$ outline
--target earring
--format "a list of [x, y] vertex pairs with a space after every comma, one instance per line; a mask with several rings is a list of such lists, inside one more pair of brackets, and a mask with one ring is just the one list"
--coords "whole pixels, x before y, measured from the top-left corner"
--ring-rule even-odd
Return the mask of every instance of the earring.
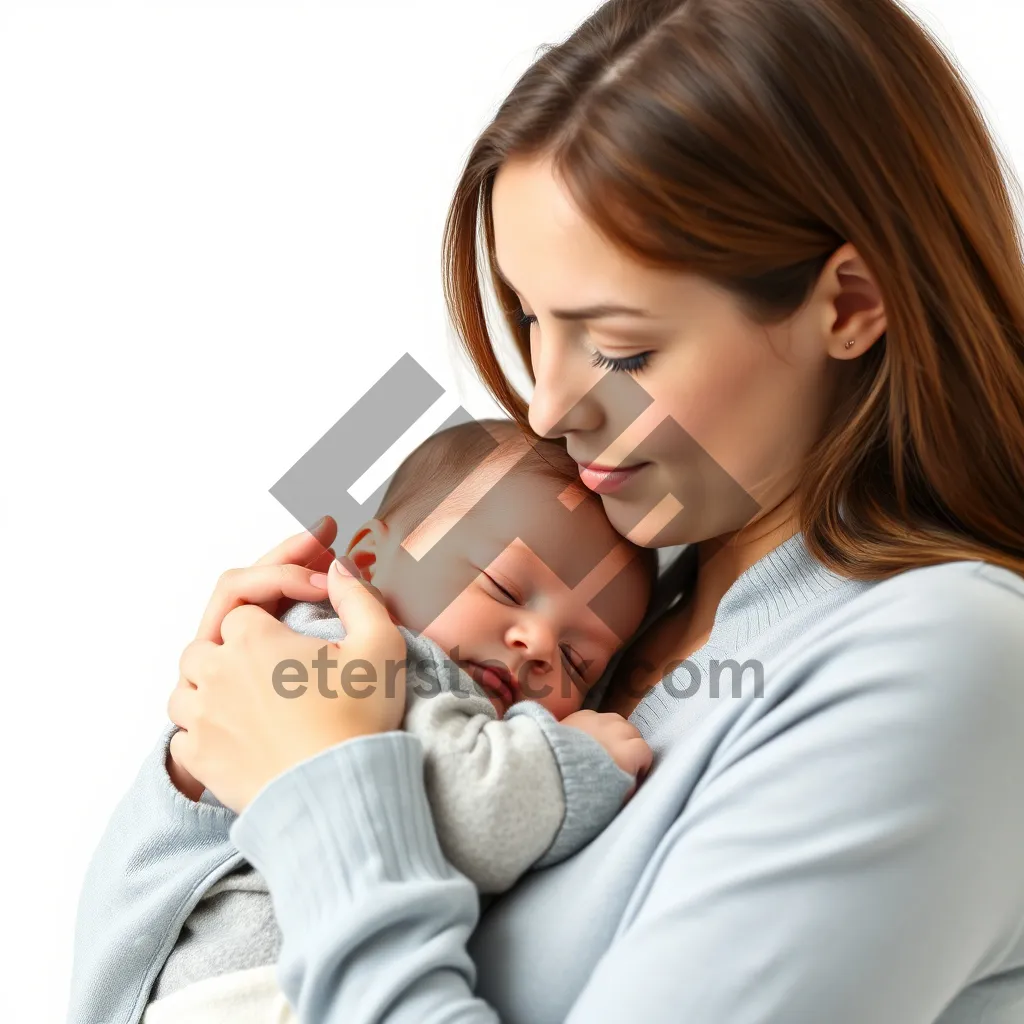
[[855, 339], [849, 339], [845, 344], [845, 349], [849, 349], [853, 347], [855, 343]]

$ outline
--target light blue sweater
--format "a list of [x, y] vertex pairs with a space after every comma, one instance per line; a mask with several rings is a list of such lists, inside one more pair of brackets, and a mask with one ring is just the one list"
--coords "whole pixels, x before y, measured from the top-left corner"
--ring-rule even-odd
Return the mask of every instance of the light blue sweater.
[[[185, 915], [211, 884], [245, 857], [267, 878], [283, 937], [277, 977], [304, 1024], [472, 1022], [608, 1024], [637, 1019], [648, 1024], [1021, 1024], [1024, 1013], [1024, 579], [978, 561], [913, 570], [877, 584], [840, 580], [811, 559], [799, 534], [755, 564], [725, 593], [707, 645], [641, 702], [632, 717], [656, 752], [655, 766], [626, 808], [587, 846], [562, 863], [529, 875], [480, 915], [476, 890], [441, 855], [424, 790], [422, 745], [408, 733], [394, 732], [342, 742], [268, 782], [240, 816], [177, 794], [163, 769], [168, 728], [134, 784], [135, 804], [150, 811], [112, 823], [89, 868], [78, 919], [71, 1010], [73, 1024], [131, 1024], [140, 1018], [148, 990]], [[715, 662], [757, 660], [734, 693], [726, 670], [716, 697], [711, 684]], [[180, 868], [170, 880], [160, 865], [170, 855]]]

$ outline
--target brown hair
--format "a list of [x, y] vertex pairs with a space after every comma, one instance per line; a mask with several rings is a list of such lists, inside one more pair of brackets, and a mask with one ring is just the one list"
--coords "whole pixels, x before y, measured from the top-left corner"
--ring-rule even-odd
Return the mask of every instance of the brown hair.
[[[852, 578], [879, 579], [909, 568], [962, 559], [981, 559], [1024, 573], [1024, 267], [1008, 181], [1019, 196], [1019, 185], [986, 129], [982, 115], [954, 61], [913, 17], [893, 0], [610, 0], [558, 46], [548, 46], [519, 80], [471, 151], [448, 214], [444, 240], [445, 293], [454, 326], [491, 393], [527, 431], [526, 405], [507, 380], [488, 337], [479, 271], [482, 260], [528, 372], [529, 333], [517, 324], [517, 296], [495, 275], [490, 197], [495, 174], [508, 158], [548, 155], [582, 211], [604, 235], [643, 263], [693, 272], [729, 289], [760, 324], [782, 321], [803, 305], [829, 256], [846, 241], [853, 243], [883, 291], [888, 329], [857, 362], [847, 391], [803, 468], [800, 520], [808, 550], [831, 569]], [[480, 261], [477, 241], [481, 220], [486, 249]]]
[[[445, 428], [431, 435], [405, 458], [393, 476], [376, 512], [376, 518], [397, 527], [401, 536], [406, 536], [451, 494], [471, 469], [481, 464], [497, 444], [522, 438], [523, 447], [529, 446], [534, 450], [524, 457], [518, 454], [522, 449], [515, 445], [510, 448], [510, 457], [517, 459], [510, 473], [540, 473], [549, 478], [579, 487], [584, 500], [599, 504], [599, 499], [585, 490], [580, 482], [577, 465], [560, 442], [538, 438], [530, 431], [523, 431], [516, 422], [494, 418], [468, 421]], [[627, 540], [652, 588], [658, 573], [657, 551], [632, 545]], [[472, 516], [473, 508], [464, 507], [457, 510], [463, 514]]]

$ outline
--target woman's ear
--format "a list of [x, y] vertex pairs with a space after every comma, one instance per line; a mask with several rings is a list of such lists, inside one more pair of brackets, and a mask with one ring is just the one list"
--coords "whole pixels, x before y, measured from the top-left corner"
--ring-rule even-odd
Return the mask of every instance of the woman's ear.
[[363, 578], [371, 582], [380, 567], [379, 561], [386, 553], [389, 528], [381, 519], [373, 518], [364, 523], [356, 532], [351, 539], [345, 554], [353, 561]]

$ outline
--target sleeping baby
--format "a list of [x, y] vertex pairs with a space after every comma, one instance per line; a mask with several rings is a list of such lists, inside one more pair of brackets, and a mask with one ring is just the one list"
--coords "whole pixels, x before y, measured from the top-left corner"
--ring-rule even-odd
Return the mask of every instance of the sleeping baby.
[[[423, 744], [425, 783], [440, 843], [447, 859], [474, 882], [485, 900], [509, 888], [524, 872], [557, 863], [585, 845], [614, 818], [650, 762], [650, 752], [637, 730], [622, 717], [582, 709], [587, 693], [645, 617], [657, 573], [656, 552], [629, 544], [608, 522], [599, 499], [580, 484], [575, 464], [559, 444], [527, 437], [511, 420], [485, 420], [451, 427], [432, 436], [408, 457], [393, 477], [376, 515], [355, 532], [345, 553], [380, 593], [407, 646], [405, 728]], [[177, 1021], [294, 1020], [273, 976], [281, 939], [266, 885], [252, 866], [244, 863], [211, 886], [190, 913], [150, 993], [143, 1024]], [[346, 634], [329, 601], [295, 603], [280, 619], [297, 632], [336, 642]], [[208, 791], [201, 800], [218, 803]]]

